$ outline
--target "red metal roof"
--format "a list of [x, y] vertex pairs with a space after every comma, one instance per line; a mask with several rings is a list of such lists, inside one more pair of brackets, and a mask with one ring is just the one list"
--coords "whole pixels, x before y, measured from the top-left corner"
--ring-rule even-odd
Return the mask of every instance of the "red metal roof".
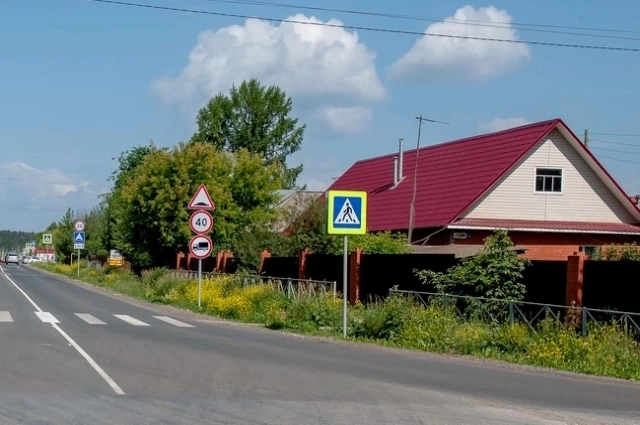
[[611, 223], [578, 222], [556, 221], [516, 220], [490, 219], [461, 219], [448, 226], [454, 229], [474, 229], [489, 230], [500, 228], [511, 230], [534, 231], [544, 232], [581, 233], [620, 234], [629, 234], [640, 235], [640, 226], [631, 224]]
[[[460, 216], [472, 203], [493, 186], [495, 182], [511, 169], [536, 143], [546, 136], [559, 124], [567, 128], [560, 118], [493, 133], [467, 138], [418, 149], [418, 160], [414, 228], [443, 227], [448, 225]], [[403, 230], [409, 227], [410, 202], [412, 198], [414, 169], [416, 162], [416, 149], [404, 152], [402, 179], [393, 189], [394, 158], [398, 153], [358, 161], [330, 186], [329, 190], [359, 190], [368, 192], [368, 231]]]

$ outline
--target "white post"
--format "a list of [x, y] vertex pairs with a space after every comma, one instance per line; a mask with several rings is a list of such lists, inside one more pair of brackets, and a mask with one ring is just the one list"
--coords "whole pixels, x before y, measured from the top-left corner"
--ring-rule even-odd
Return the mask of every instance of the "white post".
[[77, 268], [78, 272], [76, 273], [78, 273], [78, 277], [80, 277], [80, 249], [78, 249], [78, 253], [77, 260], [78, 270]]
[[200, 258], [198, 261], [198, 308], [202, 307], [201, 306], [201, 295], [202, 275], [202, 261]]
[[343, 254], [343, 335], [346, 339], [347, 335], [347, 307], [348, 275], [348, 236], [344, 235]]

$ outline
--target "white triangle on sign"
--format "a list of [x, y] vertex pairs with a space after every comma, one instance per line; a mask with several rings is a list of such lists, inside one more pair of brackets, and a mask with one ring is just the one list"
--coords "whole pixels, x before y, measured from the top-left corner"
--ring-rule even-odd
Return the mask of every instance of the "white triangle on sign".
[[202, 183], [188, 205], [188, 208], [194, 210], [203, 209], [214, 210], [215, 206], [208, 193], [206, 188]]
[[348, 198], [347, 198], [344, 203], [334, 220], [334, 224], [360, 224], [360, 221], [355, 212]]
[[83, 242], [84, 240], [84, 238], [81, 233], [78, 233], [76, 236], [75, 241], [78, 242]]

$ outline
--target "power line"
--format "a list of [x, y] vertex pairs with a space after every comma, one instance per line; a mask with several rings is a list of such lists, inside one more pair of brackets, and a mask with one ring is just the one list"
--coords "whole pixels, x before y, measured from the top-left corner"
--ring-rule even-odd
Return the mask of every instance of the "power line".
[[[250, 0], [200, 0], [200, 1], [220, 3], [239, 4], [287, 8], [349, 14], [400, 19], [431, 22], [438, 23], [450, 23], [464, 25], [498, 28], [503, 28], [522, 27], [517, 29], [524, 31], [542, 32], [569, 35], [585, 36], [601, 38], [607, 38], [640, 41], [640, 38], [634, 37], [610, 36], [609, 35], [580, 33], [565, 31], [558, 31], [562, 29], [619, 33], [640, 33], [640, 31], [612, 29], [606, 28], [573, 27], [567, 26], [538, 24], [518, 23], [509, 22], [472, 20], [462, 20], [450, 18], [440, 18], [397, 14], [347, 9], [338, 9], [303, 5]], [[553, 30], [546, 30], [540, 28], [553, 28]]]
[[640, 147], [640, 144], [636, 143], [630, 143], [620, 142], [608, 141], [597, 139], [590, 139], [590, 141], [598, 143], [610, 144], [615, 145], [631, 146], [636, 147]]
[[610, 133], [596, 133], [593, 132], [590, 134], [595, 135], [608, 136], [621, 137], [639, 137], [640, 139], [640, 134], [630, 134]]
[[612, 157], [600, 155], [598, 155], [598, 158], [603, 158], [618, 161], [623, 162], [636, 164], [640, 164], [640, 161], [636, 161], [628, 160]]
[[486, 41], [501, 42], [519, 44], [527, 44], [551, 47], [558, 47], [577, 48], [593, 50], [626, 51], [629, 52], [640, 52], [640, 48], [605, 46], [564, 43], [519, 40], [458, 35], [442, 34], [404, 30], [348, 25], [326, 23], [324, 22], [312, 22], [287, 19], [262, 17], [231, 13], [216, 12], [172, 7], [146, 4], [115, 0], [84, 0], [86, 1], [124, 6], [167, 11], [208, 15], [226, 17], [246, 19], [256, 19], [273, 22], [329, 27], [345, 29], [388, 33], [395, 34], [413, 35], [482, 41]]
[[640, 152], [627, 151], [614, 149], [603, 148], [599, 148], [595, 147], [597, 148], [590, 148], [593, 149], [604, 151], [615, 152], [620, 153], [631, 154], [640, 155]]

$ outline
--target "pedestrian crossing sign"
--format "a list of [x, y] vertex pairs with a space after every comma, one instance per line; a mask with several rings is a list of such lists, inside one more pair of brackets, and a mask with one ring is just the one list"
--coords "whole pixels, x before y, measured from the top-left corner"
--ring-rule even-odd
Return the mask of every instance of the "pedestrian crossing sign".
[[340, 191], [332, 190], [328, 192], [328, 209], [327, 228], [329, 234], [350, 235], [366, 234], [367, 204], [367, 192], [361, 191]]

